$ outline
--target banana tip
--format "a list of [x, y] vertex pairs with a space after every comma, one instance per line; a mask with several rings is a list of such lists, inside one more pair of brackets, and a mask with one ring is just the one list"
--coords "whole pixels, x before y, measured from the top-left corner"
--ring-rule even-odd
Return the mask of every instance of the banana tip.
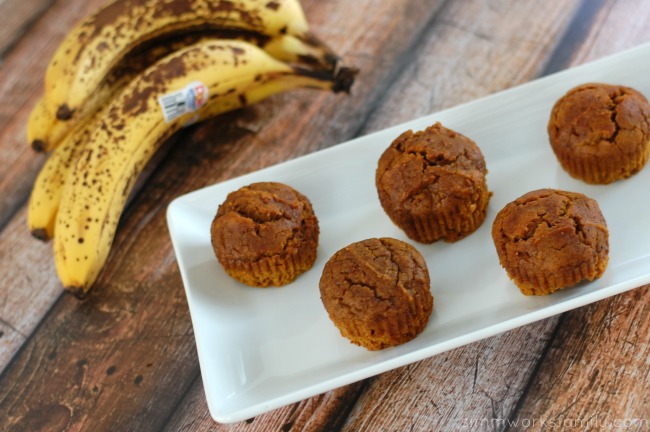
[[87, 298], [89, 290], [85, 289], [84, 287], [76, 286], [65, 286], [64, 288], [65, 292], [70, 294], [80, 300]]
[[30, 231], [33, 237], [39, 240], [46, 242], [50, 240], [50, 237], [46, 229], [42, 228], [37, 228]]
[[36, 139], [32, 141], [31, 146], [33, 150], [37, 152], [42, 153], [46, 151], [46, 145], [44, 141], [39, 139]]

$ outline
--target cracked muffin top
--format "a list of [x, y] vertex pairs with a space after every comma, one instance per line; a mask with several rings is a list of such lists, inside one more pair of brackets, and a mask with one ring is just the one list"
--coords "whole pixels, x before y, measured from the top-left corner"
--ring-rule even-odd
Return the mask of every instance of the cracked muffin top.
[[330, 318], [344, 337], [348, 338], [351, 342], [371, 350], [377, 350], [404, 343], [414, 338], [425, 328], [433, 308], [433, 298], [430, 292], [430, 283], [428, 270], [424, 258], [412, 245], [396, 239], [388, 238], [372, 238], [351, 244], [335, 253], [325, 265], [319, 284], [322, 302]]
[[560, 289], [574, 285], [583, 280], [594, 280], [602, 275], [607, 265], [609, 248], [606, 222], [596, 201], [582, 194], [552, 189], [539, 189], [525, 194], [507, 205], [497, 214], [492, 227], [492, 236], [500, 262], [510, 277], [525, 295], [538, 295], [549, 294]]
[[646, 164], [650, 150], [650, 104], [640, 92], [628, 87], [598, 83], [588, 83], [573, 88], [555, 103], [548, 124], [548, 132], [551, 146], [561, 165], [571, 176], [592, 184], [605, 184], [628, 177], [639, 171]]
[[379, 159], [375, 180], [380, 202], [384, 210], [395, 224], [403, 230], [409, 238], [422, 243], [431, 243], [440, 239], [451, 242], [461, 239], [477, 229], [484, 220], [490, 195], [487, 188], [486, 177], [487, 171], [483, 153], [473, 140], [437, 123], [424, 130], [415, 133], [410, 130], [403, 133], [392, 142]]
[[261, 182], [245, 186], [229, 194], [226, 199], [219, 207], [211, 226], [211, 241], [216, 255], [224, 270], [230, 275], [241, 282], [253, 286], [277, 286], [286, 284], [292, 281], [300, 274], [310, 268], [315, 260], [319, 233], [318, 222], [309, 199], [288, 185], [274, 182]]

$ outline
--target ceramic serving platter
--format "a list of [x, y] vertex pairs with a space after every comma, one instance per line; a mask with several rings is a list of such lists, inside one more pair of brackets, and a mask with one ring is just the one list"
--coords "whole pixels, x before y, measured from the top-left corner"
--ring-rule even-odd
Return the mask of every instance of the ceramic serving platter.
[[[174, 200], [167, 210], [168, 225], [189, 304], [207, 402], [214, 420], [233, 423], [439, 353], [650, 283], [650, 275], [650, 166], [628, 179], [603, 186], [588, 185], [569, 176], [560, 168], [548, 143], [546, 127], [551, 107], [569, 88], [587, 82], [606, 82], [631, 86], [650, 97], [650, 45], [646, 45], [580, 66], [447, 110], [436, 113], [296, 159], [189, 193]], [[374, 179], [378, 158], [394, 138], [407, 129], [420, 130], [438, 121], [474, 140], [482, 150], [489, 172], [487, 179], [492, 195], [486, 220], [476, 232], [457, 243], [415, 244], [393, 225], [379, 205]], [[435, 299], [434, 311], [424, 332], [407, 344], [373, 353], [344, 340], [330, 321], [320, 299], [318, 284], [323, 266], [335, 251], [355, 241], [384, 235], [413, 243], [425, 257], [431, 277], [431, 291]], [[504, 205], [528, 191], [548, 187], [584, 193], [598, 201], [610, 231], [610, 261], [603, 278], [544, 297], [523, 297], [500, 266], [490, 234], [493, 218]], [[228, 193], [258, 180], [284, 182], [309, 197], [320, 222], [321, 233], [316, 264], [292, 284], [279, 288], [258, 289], [241, 285], [226, 275], [216, 260], [210, 242], [210, 223]]]

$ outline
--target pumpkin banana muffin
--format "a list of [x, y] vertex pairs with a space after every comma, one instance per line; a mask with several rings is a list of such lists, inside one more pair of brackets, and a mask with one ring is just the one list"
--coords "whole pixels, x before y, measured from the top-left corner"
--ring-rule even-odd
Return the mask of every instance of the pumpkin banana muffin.
[[474, 141], [437, 123], [425, 130], [414, 133], [410, 130], [403, 133], [392, 142], [379, 159], [375, 180], [380, 202], [384, 210], [393, 222], [404, 231], [409, 238], [422, 243], [432, 243], [441, 239], [451, 243], [460, 240], [476, 230], [484, 221], [490, 196], [486, 181], [487, 170], [483, 155]]
[[316, 258], [319, 232], [319, 226], [310, 201], [303, 195], [288, 185], [272, 182], [262, 182], [251, 184], [229, 194], [226, 199], [219, 207], [211, 226], [211, 240], [216, 257], [226, 272], [235, 279], [247, 285], [256, 287], [279, 286], [290, 283], [301, 274], [311, 268]]
[[602, 276], [607, 266], [609, 248], [606, 222], [596, 201], [582, 194], [552, 189], [540, 189], [525, 194], [507, 205], [497, 214], [492, 227], [492, 235], [500, 263], [505, 269], [508, 275], [525, 295], [543, 295], [552, 293], [563, 288], [572, 286], [584, 280], [592, 281]]
[[402, 344], [415, 338], [427, 325], [433, 306], [433, 297], [430, 292], [430, 280], [425, 260], [419, 252], [411, 245], [402, 241], [390, 238], [372, 238], [351, 244], [335, 253], [325, 265], [319, 284], [322, 302], [330, 318], [342, 335], [353, 343], [371, 350], [378, 350]]
[[629, 177], [643, 168], [647, 161], [650, 153], [650, 106], [644, 96], [634, 89], [628, 87], [598, 83], [588, 83], [572, 89], [555, 103], [548, 124], [548, 132], [551, 146], [561, 166], [573, 177], [591, 184], [606, 184]]

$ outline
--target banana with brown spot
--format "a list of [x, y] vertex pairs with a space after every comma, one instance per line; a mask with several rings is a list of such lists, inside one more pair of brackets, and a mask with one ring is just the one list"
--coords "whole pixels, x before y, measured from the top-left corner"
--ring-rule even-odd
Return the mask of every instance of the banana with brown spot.
[[[335, 73], [303, 69], [280, 62], [252, 44], [235, 41], [208, 41], [180, 51], [165, 58], [128, 85], [120, 95], [114, 99], [98, 119], [88, 139], [72, 167], [62, 191], [55, 223], [53, 247], [57, 272], [65, 288], [79, 295], [87, 293], [106, 262], [123, 208], [138, 175], [163, 141], [189, 121], [202, 120], [258, 101], [277, 93], [298, 87], [309, 87], [334, 91], [349, 91], [355, 72], [345, 68]], [[207, 89], [207, 103], [195, 112], [188, 112], [167, 120], [161, 107], [164, 98], [200, 83]]]
[[301, 6], [298, 0], [116, 0], [109, 3], [77, 25], [62, 42], [50, 63], [45, 78], [45, 90], [49, 110], [62, 120], [69, 119], [83, 104], [113, 67], [127, 54], [156, 39], [177, 33], [203, 29], [241, 30], [255, 32], [272, 37], [288, 34], [302, 38], [308, 36], [309, 28]]
[[32, 110], [27, 127], [28, 144], [37, 152], [48, 152], [54, 150], [76, 126], [94, 114], [128, 83], [147, 68], [166, 55], [203, 40], [222, 39], [244, 40], [257, 45], [279, 60], [291, 63], [304, 65], [315, 69], [332, 70], [342, 66], [340, 57], [333, 52], [328, 46], [314, 36], [310, 36], [303, 39], [287, 34], [270, 37], [255, 32], [223, 30], [203, 30], [186, 34], [172, 35], [126, 55], [115, 65], [101, 81], [95, 90], [89, 93], [84, 101], [68, 120], [59, 120], [54, 112], [50, 111], [45, 98], [41, 98]]

